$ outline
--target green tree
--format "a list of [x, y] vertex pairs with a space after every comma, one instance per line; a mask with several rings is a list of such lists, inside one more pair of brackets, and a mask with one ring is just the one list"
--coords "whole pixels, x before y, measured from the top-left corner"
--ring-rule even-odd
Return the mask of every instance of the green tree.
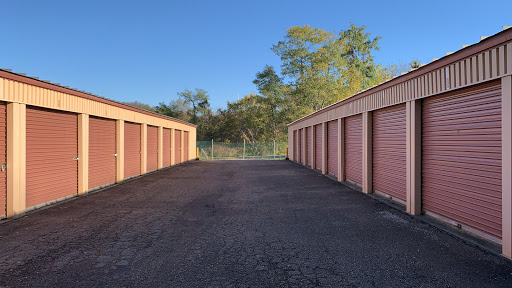
[[209, 101], [209, 96], [206, 91], [202, 89], [197, 88], [193, 91], [186, 89], [182, 92], [178, 92], [177, 95], [183, 99], [185, 103], [189, 103], [192, 105], [192, 109], [191, 122], [194, 124], [198, 124], [198, 114], [207, 112], [210, 106]]

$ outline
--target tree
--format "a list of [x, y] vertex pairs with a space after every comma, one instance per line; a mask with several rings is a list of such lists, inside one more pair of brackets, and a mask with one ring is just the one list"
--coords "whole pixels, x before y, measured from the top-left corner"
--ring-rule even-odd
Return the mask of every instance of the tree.
[[149, 106], [151, 105], [145, 104], [137, 101], [133, 101], [131, 102], [121, 102], [121, 103], [135, 108], [144, 110], [152, 112], [156, 112], [155, 111], [154, 107]]
[[194, 92], [186, 88], [183, 92], [178, 92], [177, 95], [183, 98], [184, 102], [192, 104], [192, 109], [191, 122], [194, 124], [198, 124], [198, 113], [203, 113], [207, 111], [210, 107], [209, 100], [209, 96], [206, 91], [202, 89], [196, 88]]

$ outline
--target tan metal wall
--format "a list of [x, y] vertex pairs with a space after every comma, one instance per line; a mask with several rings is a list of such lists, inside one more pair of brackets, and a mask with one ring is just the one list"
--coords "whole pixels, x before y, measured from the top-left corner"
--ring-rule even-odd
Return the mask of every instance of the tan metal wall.
[[362, 124], [362, 114], [353, 116], [345, 118], [345, 167], [346, 179], [350, 180], [358, 184], [362, 184], [362, 147], [363, 143]]
[[[7, 149], [7, 145], [6, 139], [7, 133], [6, 128], [7, 130], [7, 123], [6, 102], [0, 102], [0, 164], [6, 163]], [[7, 189], [6, 166], [4, 169], [0, 169], [0, 218], [4, 218], [7, 214], [6, 215], [7, 193]]]
[[501, 86], [494, 84], [479, 86], [459, 92], [425, 99], [423, 103], [423, 157], [422, 176], [423, 180], [422, 193], [422, 201], [424, 210], [432, 212], [485, 232], [500, 239], [502, 230], [501, 162]]
[[124, 141], [124, 173], [125, 178], [136, 176], [141, 174], [141, 125], [136, 123], [125, 122]]
[[93, 117], [89, 117], [89, 138], [88, 185], [89, 189], [93, 189], [102, 186], [115, 183], [116, 179], [116, 124], [115, 120]]
[[33, 107], [28, 107], [26, 113], [26, 208], [47, 204], [47, 202], [77, 194], [78, 188], [78, 163], [75, 159], [78, 155], [78, 140], [77, 123], [78, 119], [76, 114]]
[[316, 125], [315, 128], [315, 169], [322, 169], [322, 142], [322, 136], [323, 138], [322, 129], [322, 125]]
[[162, 153], [163, 157], [163, 166], [166, 167], [170, 166], [171, 160], [171, 130], [164, 127], [163, 132], [163, 149]]
[[405, 202], [406, 200], [406, 140], [406, 106], [404, 103], [394, 106], [373, 111], [373, 189]]
[[181, 131], [177, 130], [175, 130], [175, 164], [178, 164], [182, 162], [181, 151], [182, 148], [181, 143]]
[[328, 139], [327, 151], [328, 163], [328, 174], [335, 175], [333, 176], [338, 176], [338, 120], [328, 122], [328, 128], [327, 126], [328, 131], [327, 135]]
[[152, 171], [157, 170], [158, 166], [158, 128], [153, 126], [148, 126], [147, 131], [147, 170], [148, 172]]

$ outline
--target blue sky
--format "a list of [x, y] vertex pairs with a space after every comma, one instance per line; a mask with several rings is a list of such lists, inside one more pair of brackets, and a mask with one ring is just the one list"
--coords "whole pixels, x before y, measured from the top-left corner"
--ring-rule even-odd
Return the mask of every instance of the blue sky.
[[446, 52], [459, 50], [462, 44], [478, 43], [480, 36], [496, 34], [505, 25], [512, 25], [512, 1], [299, 1], [150, 1], [51, 1], [1, 1], [2, 23], [0, 49], [0, 67], [83, 90], [118, 101], [138, 101], [154, 105], [177, 98], [176, 93], [185, 89], [201, 88], [209, 91], [213, 108], [223, 108], [230, 101], [256, 90], [252, 82], [257, 72], [262, 70], [266, 64], [279, 68], [280, 60], [270, 50], [272, 45], [283, 39], [287, 27], [309, 25], [333, 32], [348, 28], [350, 23], [367, 26], [367, 32], [383, 37], [380, 42], [381, 50], [374, 54], [376, 62], [384, 65], [406, 63], [416, 57], [426, 64], [433, 58], [441, 58]]

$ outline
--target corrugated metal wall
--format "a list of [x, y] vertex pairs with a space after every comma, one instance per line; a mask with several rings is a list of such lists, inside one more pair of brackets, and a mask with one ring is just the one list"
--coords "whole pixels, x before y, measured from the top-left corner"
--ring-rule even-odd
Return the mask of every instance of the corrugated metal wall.
[[114, 120], [94, 117], [89, 117], [89, 145], [88, 186], [90, 190], [100, 186], [115, 183], [116, 179], [116, 121]]
[[386, 108], [373, 111], [373, 186], [374, 190], [385, 193], [394, 198], [398, 198], [399, 200], [406, 201], [406, 122], [406, 104], [401, 104]]
[[328, 133], [327, 135], [328, 139], [327, 144], [328, 144], [327, 148], [328, 164], [328, 174], [338, 176], [338, 120], [328, 122]]
[[188, 145], [189, 139], [189, 135], [187, 131], [185, 131], [184, 134], [184, 162], [189, 160], [189, 150]]
[[306, 130], [306, 161], [305, 161], [307, 166], [310, 167], [311, 167], [312, 161], [312, 138], [312, 129], [311, 127], [307, 127]]
[[76, 114], [33, 107], [27, 107], [26, 116], [26, 208], [65, 197], [78, 194], [78, 161], [73, 159], [78, 156], [78, 137], [77, 126], [78, 118]]
[[356, 183], [361, 184], [362, 182], [362, 147], [363, 143], [362, 126], [362, 114], [357, 115], [345, 118], [345, 170], [346, 178]]
[[[6, 141], [7, 132], [6, 130], [7, 126], [7, 122], [6, 103], [4, 102], [0, 102], [0, 163], [6, 163], [7, 148]], [[6, 201], [7, 197], [6, 180], [6, 176], [7, 174], [5, 166], [4, 169], [0, 171], [0, 218], [5, 217], [6, 213]]]
[[182, 162], [181, 155], [181, 131], [179, 130], [175, 130], [175, 164], [178, 164]]
[[147, 128], [147, 170], [148, 172], [153, 171], [158, 169], [158, 128], [153, 126], [148, 125]]
[[315, 128], [315, 169], [322, 169], [322, 125], [316, 125]]
[[125, 122], [124, 152], [125, 153], [124, 160], [124, 170], [125, 178], [136, 176], [141, 174], [141, 125], [135, 123]]
[[163, 151], [162, 156], [163, 154], [163, 160], [162, 162], [164, 167], [170, 166], [171, 158], [171, 147], [170, 143], [171, 131], [170, 129], [164, 128], [163, 131], [163, 141], [162, 148], [163, 146]]
[[424, 209], [449, 218], [500, 238], [502, 229], [501, 208], [502, 203], [501, 195], [501, 87], [497, 85], [490, 86], [486, 85], [455, 93], [424, 99], [423, 104], [423, 132], [422, 201]]

